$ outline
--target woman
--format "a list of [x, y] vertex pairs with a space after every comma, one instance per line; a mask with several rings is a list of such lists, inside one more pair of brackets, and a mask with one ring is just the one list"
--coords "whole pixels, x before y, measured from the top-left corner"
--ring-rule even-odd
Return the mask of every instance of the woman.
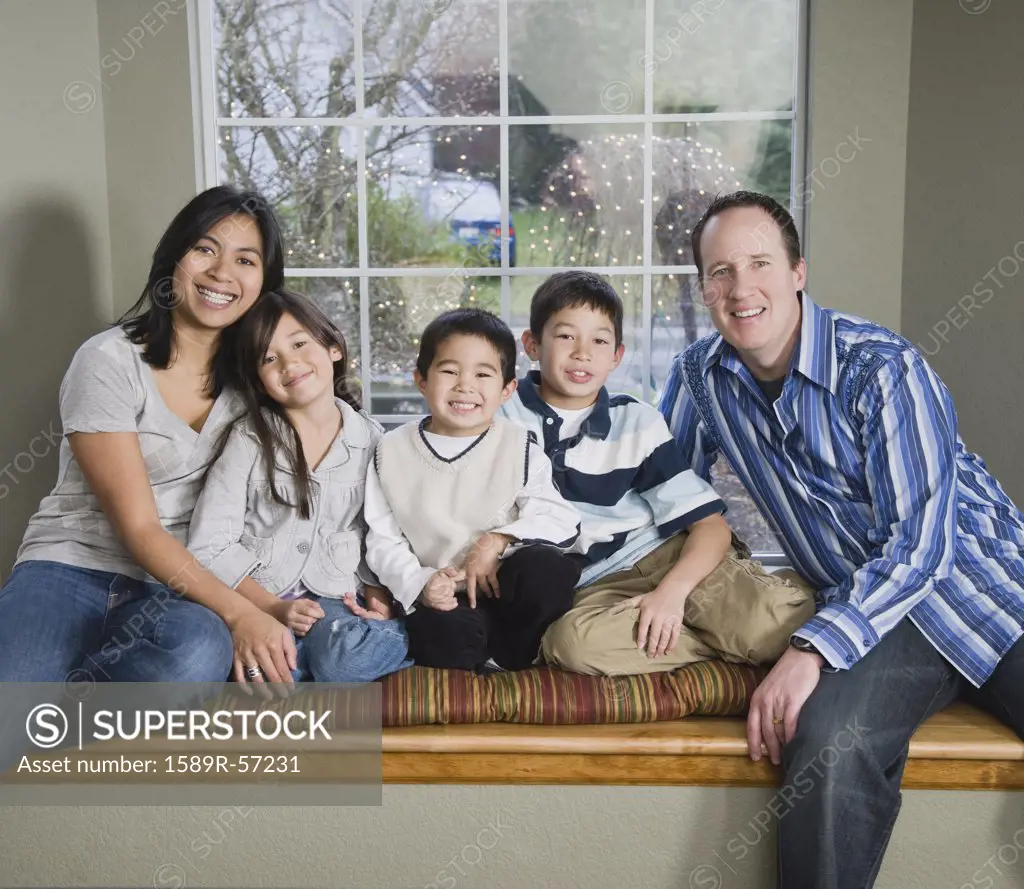
[[288, 629], [202, 569], [185, 549], [190, 519], [204, 476], [226, 428], [242, 411], [241, 400], [230, 385], [235, 324], [264, 292], [283, 285], [281, 234], [272, 210], [260, 195], [218, 186], [197, 196], [175, 217], [156, 248], [147, 285], [136, 305], [112, 328], [89, 339], [77, 350], [59, 391], [63, 430], [57, 483], [28, 524], [12, 574], [0, 592], [0, 681], [61, 681], [67, 677], [114, 681], [222, 681], [234, 666], [238, 679], [289, 681], [295, 648]]

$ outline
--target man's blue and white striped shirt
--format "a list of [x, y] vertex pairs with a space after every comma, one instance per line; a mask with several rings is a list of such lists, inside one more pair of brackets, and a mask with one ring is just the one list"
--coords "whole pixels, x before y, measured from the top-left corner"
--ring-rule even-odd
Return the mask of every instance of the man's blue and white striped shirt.
[[532, 371], [519, 381], [518, 391], [501, 408], [502, 415], [535, 432], [552, 464], [554, 482], [562, 496], [576, 507], [582, 516], [580, 535], [573, 550], [587, 559], [578, 586], [585, 586], [609, 574], [629, 568], [671, 536], [710, 515], [725, 512], [725, 505], [710, 485], [695, 474], [683, 460], [663, 418], [656, 409], [624, 394], [611, 396], [603, 387], [593, 410], [575, 436], [560, 441], [561, 418], [539, 395], [540, 372]]
[[794, 635], [813, 644], [833, 668], [844, 669], [856, 663], [906, 615], [962, 674], [976, 685], [982, 685], [1024, 629], [1024, 518], [977, 455], [967, 450], [957, 432], [957, 418], [949, 392], [918, 351], [899, 335], [869, 321], [819, 307], [803, 293], [800, 343], [779, 399], [771, 406], [733, 348], [719, 335], [707, 336], [676, 357], [660, 407], [693, 469], [706, 478], [719, 453], [727, 459], [774, 529], [796, 570], [820, 589], [817, 614]]

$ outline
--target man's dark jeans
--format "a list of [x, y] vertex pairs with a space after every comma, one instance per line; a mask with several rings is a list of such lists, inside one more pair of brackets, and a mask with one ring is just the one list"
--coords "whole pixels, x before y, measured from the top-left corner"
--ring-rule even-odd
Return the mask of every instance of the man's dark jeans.
[[821, 674], [820, 682], [801, 711], [796, 736], [784, 749], [785, 782], [781, 795], [792, 804], [779, 821], [779, 889], [869, 889], [874, 883], [901, 801], [899, 787], [912, 734], [923, 721], [961, 695], [990, 712], [1024, 738], [1024, 639], [1017, 641], [982, 688], [976, 690], [938, 652], [909, 619], [904, 619], [860, 662], [848, 671]]

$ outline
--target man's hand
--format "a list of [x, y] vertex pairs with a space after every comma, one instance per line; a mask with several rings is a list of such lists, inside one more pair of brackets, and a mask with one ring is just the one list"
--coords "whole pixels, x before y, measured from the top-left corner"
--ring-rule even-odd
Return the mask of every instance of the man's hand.
[[302, 598], [293, 600], [282, 599], [274, 605], [270, 613], [279, 621], [287, 626], [298, 636], [303, 636], [310, 630], [315, 622], [324, 617], [324, 611], [318, 603], [310, 599]]
[[641, 652], [646, 646], [648, 658], [655, 658], [673, 650], [678, 641], [682, 627], [684, 606], [689, 593], [688, 589], [683, 586], [669, 585], [663, 583], [650, 592], [639, 595], [625, 601], [622, 605], [628, 607], [635, 606], [640, 608], [637, 636], [637, 647]]
[[767, 749], [772, 763], [778, 765], [782, 760], [782, 747], [794, 737], [801, 709], [819, 682], [821, 667], [826, 663], [818, 652], [799, 650], [790, 646], [756, 690], [751, 700], [747, 723], [748, 752], [752, 760], [760, 761], [762, 742]]
[[389, 593], [382, 588], [371, 586], [364, 586], [364, 597], [367, 603], [367, 607], [360, 606], [354, 594], [348, 593], [343, 597], [343, 601], [354, 614], [362, 618], [370, 620], [388, 620], [393, 617], [392, 604], [392, 599]]
[[496, 598], [500, 597], [497, 575], [500, 555], [507, 547], [513, 538], [500, 533], [488, 532], [477, 538], [465, 561], [466, 592], [471, 608], [475, 608], [477, 588], [486, 595], [492, 595]]
[[458, 603], [455, 596], [457, 584], [465, 579], [465, 573], [450, 566], [434, 573], [425, 585], [420, 597], [421, 604], [436, 610], [447, 611], [455, 609]]

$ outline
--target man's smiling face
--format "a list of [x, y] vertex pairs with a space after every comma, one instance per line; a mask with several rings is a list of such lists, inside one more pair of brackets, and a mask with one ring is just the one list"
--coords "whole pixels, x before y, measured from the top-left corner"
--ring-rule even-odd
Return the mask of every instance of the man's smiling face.
[[804, 288], [807, 266], [802, 258], [791, 268], [780, 228], [766, 212], [756, 207], [736, 207], [723, 212], [709, 220], [701, 236], [700, 248], [703, 267], [702, 292], [713, 321], [725, 340], [734, 347], [752, 370], [777, 367], [780, 363], [786, 364], [799, 335], [801, 308], [798, 292]]

